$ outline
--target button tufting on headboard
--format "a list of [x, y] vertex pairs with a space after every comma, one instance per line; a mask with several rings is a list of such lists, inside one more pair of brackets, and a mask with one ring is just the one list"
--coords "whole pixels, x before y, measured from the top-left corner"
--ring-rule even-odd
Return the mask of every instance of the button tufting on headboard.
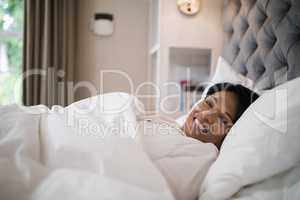
[[224, 0], [224, 29], [226, 37], [223, 53], [223, 57], [232, 65], [234, 69], [250, 78], [255, 82], [258, 89], [264, 89], [271, 88], [283, 82], [294, 78], [300, 76], [300, 0]]

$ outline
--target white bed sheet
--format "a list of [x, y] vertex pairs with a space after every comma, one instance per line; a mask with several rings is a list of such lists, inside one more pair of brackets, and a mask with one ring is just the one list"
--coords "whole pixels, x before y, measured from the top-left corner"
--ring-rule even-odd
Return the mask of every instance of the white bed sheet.
[[[15, 105], [0, 107], [0, 199], [10, 200], [45, 199], [156, 199], [183, 199], [181, 191], [176, 193], [171, 186], [170, 180], [176, 181], [180, 179], [167, 179], [162, 172], [163, 168], [176, 172], [178, 162], [182, 168], [186, 163], [173, 158], [169, 151], [162, 157], [166, 162], [161, 162], [152, 156], [161, 153], [153, 151], [160, 149], [163, 153], [166, 144], [169, 149], [179, 145], [184, 151], [179, 150], [176, 154], [190, 163], [194, 160], [195, 149], [204, 150], [203, 146], [198, 146], [188, 138], [180, 137], [181, 144], [177, 141], [165, 139], [163, 144], [158, 138], [153, 144], [153, 148], [144, 145], [150, 143], [135, 136], [139, 135], [135, 128], [137, 124], [136, 117], [139, 112], [139, 105], [134, 97], [121, 93], [105, 94], [106, 99], [99, 99], [100, 96], [81, 101], [65, 108], [55, 107], [50, 110], [44, 106], [27, 107], [25, 112]], [[201, 165], [193, 167], [195, 172], [205, 172], [217, 154], [214, 148], [208, 147], [213, 150], [210, 156], [205, 155]], [[117, 109], [121, 112], [115, 113], [110, 111]], [[200, 154], [197, 158], [199, 164], [201, 160]], [[124, 129], [126, 123], [131, 124]], [[189, 171], [189, 164], [185, 168]], [[95, 106], [89, 109], [91, 104]], [[122, 109], [117, 108], [121, 105]], [[171, 163], [175, 165], [167, 165]]]

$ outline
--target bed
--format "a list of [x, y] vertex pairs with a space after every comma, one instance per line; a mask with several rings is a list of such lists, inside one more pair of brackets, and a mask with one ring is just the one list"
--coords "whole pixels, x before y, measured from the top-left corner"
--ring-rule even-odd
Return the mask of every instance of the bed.
[[248, 199], [300, 199], [300, 174], [299, 167], [300, 149], [298, 145], [300, 128], [298, 124], [300, 108], [298, 90], [300, 83], [299, 79], [300, 69], [300, 1], [296, 0], [224, 0], [224, 29], [226, 36], [222, 57], [232, 69], [240, 75], [244, 76], [244, 80], [250, 79], [254, 83], [250, 87], [263, 95], [243, 114], [241, 119], [234, 125], [223, 144], [218, 159], [211, 167], [202, 185], [199, 199], [203, 200], [218, 199], [237, 199], [241, 200]]
[[224, 0], [224, 28], [226, 36], [222, 57], [227, 66], [240, 76], [234, 80], [249, 80], [254, 84], [248, 86], [262, 93], [261, 97], [247, 110], [234, 126], [219, 151], [211, 144], [207, 144], [182, 136], [176, 124], [166, 123], [164, 127], [169, 132], [147, 132], [148, 123], [155, 124], [156, 119], [143, 118], [143, 105], [133, 96], [122, 93], [112, 93], [88, 98], [65, 107], [54, 106], [50, 109], [45, 106], [22, 107], [15, 105], [0, 107], [0, 198], [8, 200], [27, 199], [168, 199], [231, 200], [262, 199], [267, 200], [300, 199], [300, 149], [298, 144], [300, 140], [299, 130], [300, 106], [298, 91], [300, 83], [300, 1], [296, 0]]
[[273, 88], [278, 85], [300, 76], [300, 62], [299, 58], [300, 52], [300, 2], [296, 0], [225, 0], [224, 5], [224, 29], [226, 38], [222, 56], [238, 72], [254, 81], [257, 89], [261, 90]]

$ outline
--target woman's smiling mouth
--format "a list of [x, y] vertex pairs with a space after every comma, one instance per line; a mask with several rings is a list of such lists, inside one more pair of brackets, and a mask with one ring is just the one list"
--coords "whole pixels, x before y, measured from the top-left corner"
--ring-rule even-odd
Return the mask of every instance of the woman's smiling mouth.
[[209, 125], [208, 124], [204, 124], [200, 122], [200, 120], [196, 117], [194, 117], [193, 120], [193, 128], [197, 129], [199, 130], [201, 134], [207, 135], [210, 134], [209, 127]]

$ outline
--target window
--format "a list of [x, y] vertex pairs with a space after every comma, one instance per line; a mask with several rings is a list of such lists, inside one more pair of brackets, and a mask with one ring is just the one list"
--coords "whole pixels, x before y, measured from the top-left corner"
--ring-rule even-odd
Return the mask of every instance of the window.
[[23, 38], [22, 40], [23, 32], [24, 4], [24, 0], [0, 0], [0, 105], [4, 105], [14, 103], [21, 103], [21, 85], [20, 76], [22, 72], [22, 58]]

